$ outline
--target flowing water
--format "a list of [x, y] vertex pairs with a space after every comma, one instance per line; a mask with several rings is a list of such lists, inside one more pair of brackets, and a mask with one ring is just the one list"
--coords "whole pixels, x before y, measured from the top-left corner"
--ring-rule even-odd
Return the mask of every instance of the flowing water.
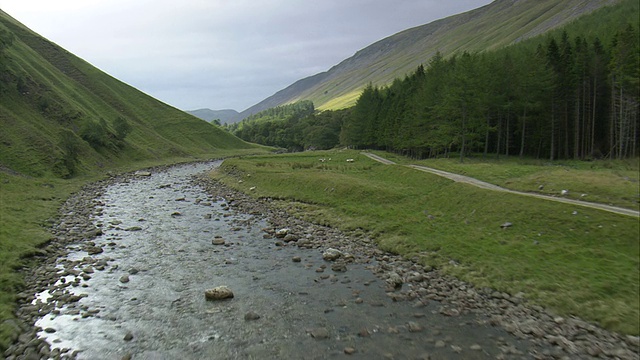
[[[104, 230], [95, 242], [105, 250], [92, 259], [106, 259], [104, 269], [88, 270], [89, 277], [69, 287], [76, 294], [86, 294], [78, 303], [65, 305], [40, 319], [37, 324], [44, 330], [39, 334], [55, 348], [76, 350], [78, 359], [118, 359], [129, 356], [135, 359], [316, 359], [348, 357], [366, 359], [388, 358], [405, 359], [431, 358], [444, 359], [525, 358], [529, 345], [514, 338], [503, 330], [485, 325], [473, 314], [453, 318], [439, 315], [435, 301], [424, 307], [416, 307], [410, 302], [393, 302], [385, 293], [383, 283], [363, 264], [350, 264], [347, 272], [334, 272], [328, 267], [324, 273], [315, 272], [324, 263], [321, 250], [301, 249], [295, 246], [276, 246], [274, 240], [264, 238], [267, 221], [259, 216], [237, 213], [227, 207], [223, 199], [214, 199], [190, 181], [190, 176], [210, 169], [219, 163], [180, 166], [108, 187], [102, 198], [103, 212], [94, 222]], [[232, 300], [206, 301], [203, 291], [221, 285], [227, 285], [236, 295]], [[57, 264], [61, 268], [88, 255], [78, 244]], [[212, 240], [217, 236], [225, 240], [225, 245], [213, 245]], [[81, 271], [89, 265], [78, 264], [76, 270]], [[47, 301], [47, 294], [39, 294], [40, 301]], [[75, 276], [70, 275], [63, 281], [73, 281]]]

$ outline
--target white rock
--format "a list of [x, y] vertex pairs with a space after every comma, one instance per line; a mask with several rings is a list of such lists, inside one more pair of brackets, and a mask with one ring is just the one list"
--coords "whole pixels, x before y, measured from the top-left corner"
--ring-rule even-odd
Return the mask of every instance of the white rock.
[[290, 229], [288, 228], [283, 228], [281, 229], [280, 229], [275, 232], [275, 236], [278, 238], [284, 238], [290, 231]]
[[501, 227], [501, 228], [505, 229], [511, 227], [513, 224], [510, 222], [506, 222], [502, 224]]
[[329, 261], [333, 261], [341, 257], [343, 254], [341, 251], [333, 248], [328, 248], [328, 249], [324, 251], [322, 255], [324, 260]]

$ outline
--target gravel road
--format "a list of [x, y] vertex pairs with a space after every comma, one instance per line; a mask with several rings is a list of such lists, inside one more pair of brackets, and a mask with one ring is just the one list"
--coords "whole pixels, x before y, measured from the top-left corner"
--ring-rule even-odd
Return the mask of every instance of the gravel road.
[[[406, 166], [417, 170], [434, 174], [454, 181], [469, 184], [484, 189], [509, 193], [513, 194], [569, 204], [601, 210], [623, 215], [635, 217], [640, 217], [640, 212], [635, 210], [617, 207], [604, 204], [588, 202], [576, 200], [533, 193], [511, 190], [470, 177], [440, 170], [424, 166], [414, 165], [406, 165]], [[362, 154], [374, 160], [387, 165], [398, 165], [392, 161], [371, 153], [363, 152]]]

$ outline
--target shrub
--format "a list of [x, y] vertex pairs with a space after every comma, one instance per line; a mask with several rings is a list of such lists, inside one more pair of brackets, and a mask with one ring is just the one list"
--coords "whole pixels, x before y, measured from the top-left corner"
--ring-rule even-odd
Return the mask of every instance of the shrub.
[[117, 140], [122, 141], [125, 139], [128, 134], [132, 131], [132, 127], [126, 119], [122, 117], [118, 117], [114, 120], [113, 125], [115, 132], [115, 136]]
[[60, 177], [67, 178], [74, 176], [77, 172], [76, 165], [78, 161], [80, 146], [79, 140], [74, 132], [68, 129], [62, 129], [60, 133], [60, 139], [59, 146], [62, 151], [62, 156], [55, 162], [53, 172]]
[[90, 121], [85, 122], [81, 129], [81, 138], [87, 142], [90, 146], [96, 150], [109, 144], [109, 136], [110, 134], [105, 120], [101, 118], [98, 122]]

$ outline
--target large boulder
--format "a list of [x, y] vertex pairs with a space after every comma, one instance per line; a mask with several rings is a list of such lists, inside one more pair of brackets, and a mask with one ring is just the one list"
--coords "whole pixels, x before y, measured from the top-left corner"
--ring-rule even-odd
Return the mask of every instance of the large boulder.
[[234, 296], [233, 292], [226, 286], [219, 286], [212, 289], [209, 289], [205, 290], [205, 299], [211, 301], [221, 300], [233, 298]]

